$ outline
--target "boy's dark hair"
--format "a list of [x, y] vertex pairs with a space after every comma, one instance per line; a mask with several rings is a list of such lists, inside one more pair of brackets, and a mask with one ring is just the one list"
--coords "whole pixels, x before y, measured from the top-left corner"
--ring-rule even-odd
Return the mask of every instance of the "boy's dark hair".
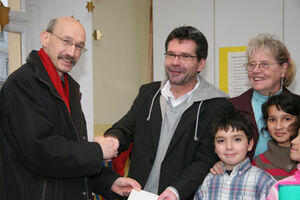
[[227, 132], [231, 127], [233, 129], [231, 130], [239, 131], [243, 131], [247, 137], [248, 143], [253, 137], [253, 133], [252, 126], [248, 118], [236, 110], [232, 110], [224, 113], [216, 118], [212, 123], [211, 128], [211, 133], [214, 141], [214, 139], [216, 134], [219, 130], [223, 130]]
[[271, 96], [262, 106], [263, 119], [266, 121], [268, 118], [268, 111], [270, 106], [275, 105], [278, 110], [281, 110], [292, 115], [297, 116], [300, 114], [300, 96], [292, 93], [288, 93], [286, 92], [278, 95]]
[[165, 43], [165, 50], [167, 53], [169, 42], [174, 39], [178, 39], [180, 41], [187, 40], [191, 40], [195, 42], [197, 46], [196, 53], [198, 61], [202, 60], [200, 59], [205, 59], [207, 58], [208, 50], [208, 43], [206, 37], [203, 35], [204, 34], [194, 27], [190, 26], [181, 26], [176, 28], [168, 35], [168, 36]]

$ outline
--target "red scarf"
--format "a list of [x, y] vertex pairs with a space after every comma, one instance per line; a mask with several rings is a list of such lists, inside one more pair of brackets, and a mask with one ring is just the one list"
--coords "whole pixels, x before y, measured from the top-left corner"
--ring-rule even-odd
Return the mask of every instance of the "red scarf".
[[65, 103], [68, 109], [68, 110], [70, 114], [69, 95], [69, 88], [68, 79], [66, 74], [64, 74], [64, 86], [63, 88], [62, 82], [52, 62], [48, 56], [43, 49], [42, 47], [39, 52], [38, 50], [38, 54], [51, 80], [51, 81], [62, 99]]

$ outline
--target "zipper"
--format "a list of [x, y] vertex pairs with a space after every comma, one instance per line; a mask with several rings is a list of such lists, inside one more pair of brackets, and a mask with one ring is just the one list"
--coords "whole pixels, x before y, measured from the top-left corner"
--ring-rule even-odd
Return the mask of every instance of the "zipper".
[[[61, 97], [53, 92], [51, 87], [47, 82], [42, 79], [39, 78], [39, 80], [48, 86], [50, 91], [53, 95], [59, 99], [64, 102], [64, 101]], [[70, 119], [72, 126], [73, 130], [72, 131], [76, 137], [78, 142], [80, 142], [80, 139], [74, 127], [75, 127], [75, 126], [71, 117], [71, 113], [69, 113], [69, 110], [68, 112], [70, 117]], [[65, 106], [67, 110], [68, 110], [67, 105], [66, 107], [65, 102], [64, 104]]]
[[[68, 110], [69, 115], [73, 130], [72, 131], [76, 137], [79, 144], [80, 140], [79, 135], [77, 133], [76, 129], [74, 128], [75, 126], [73, 121], [71, 117], [71, 112], [70, 114]], [[45, 81], [41, 79], [38, 79], [42, 82], [48, 86], [50, 91], [54, 96], [63, 101], [63, 99], [58, 95], [53, 92], [49, 84]], [[86, 190], [86, 199], [89, 200], [89, 194], [87, 177], [84, 178], [84, 179]], [[45, 180], [44, 185], [43, 191], [42, 200], [45, 200], [45, 195], [47, 183], [47, 180]], [[67, 109], [68, 109], [65, 104], [64, 104], [66, 108]]]
[[47, 183], [47, 177], [44, 181], [42, 193], [42, 199], [40, 200], [45, 200], [46, 193]]
[[87, 177], [85, 177], [84, 180], [85, 181], [86, 193], [87, 196], [86, 197], [87, 200], [89, 200], [89, 192], [88, 188]]

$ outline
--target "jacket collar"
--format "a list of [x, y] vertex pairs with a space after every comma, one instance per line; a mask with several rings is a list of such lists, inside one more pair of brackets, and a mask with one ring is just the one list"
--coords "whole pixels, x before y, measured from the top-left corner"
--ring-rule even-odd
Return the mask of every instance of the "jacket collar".
[[[27, 62], [31, 68], [33, 72], [33, 76], [38, 80], [47, 85], [52, 94], [61, 99], [62, 99], [58, 93], [56, 89], [51, 81], [43, 64], [39, 56], [38, 55], [37, 51], [33, 50], [29, 55], [27, 58]], [[79, 84], [68, 74], [67, 74], [69, 82], [70, 108], [71, 111], [75, 109], [72, 109], [73, 103], [73, 99], [74, 95], [76, 96], [75, 92], [78, 91], [79, 91]]]
[[[33, 50], [29, 55], [27, 58], [27, 61], [32, 69], [34, 77], [47, 84], [50, 88], [53, 93], [58, 95], [58, 93], [55, 88], [51, 81], [43, 64], [39, 56], [38, 55], [37, 51]], [[75, 82], [73, 78], [68, 74], [67, 73], [68, 79], [70, 84], [73, 84], [72, 87], [79, 88], [79, 84]], [[70, 93], [72, 91], [71, 87], [70, 89]]]
[[48, 85], [52, 93], [59, 96], [59, 95], [51, 81], [43, 64], [37, 52], [38, 51], [33, 50], [29, 55], [27, 58], [27, 62], [31, 68], [33, 72], [33, 76], [37, 79], [44, 83], [44, 84]]

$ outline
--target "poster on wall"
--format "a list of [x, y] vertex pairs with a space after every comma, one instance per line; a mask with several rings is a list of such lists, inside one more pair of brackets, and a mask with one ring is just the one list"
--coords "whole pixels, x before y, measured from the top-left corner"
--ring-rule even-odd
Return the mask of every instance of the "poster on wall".
[[245, 65], [247, 62], [246, 51], [246, 47], [242, 46], [243, 47], [221, 47], [219, 50], [219, 63], [219, 70], [220, 74], [219, 79], [219, 88], [228, 94], [229, 94], [230, 97], [234, 97], [239, 95], [246, 91], [246, 90], [250, 88], [250, 84], [249, 84], [247, 71], [245, 67]]

